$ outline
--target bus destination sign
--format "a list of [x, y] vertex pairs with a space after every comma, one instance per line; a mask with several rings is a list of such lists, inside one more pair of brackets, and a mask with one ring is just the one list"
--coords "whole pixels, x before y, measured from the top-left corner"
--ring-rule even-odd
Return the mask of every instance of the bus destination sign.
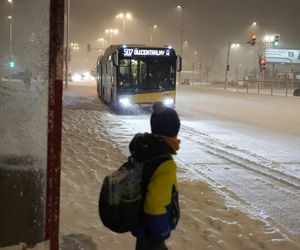
[[158, 57], [170, 56], [170, 49], [150, 49], [128, 48], [124, 48], [123, 51], [123, 56], [125, 57], [142, 56], [160, 56]]

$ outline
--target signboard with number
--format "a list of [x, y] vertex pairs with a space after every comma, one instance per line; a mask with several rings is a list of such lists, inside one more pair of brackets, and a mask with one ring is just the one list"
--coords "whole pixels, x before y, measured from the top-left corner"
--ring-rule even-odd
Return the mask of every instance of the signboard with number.
[[135, 48], [124, 48], [123, 51], [122, 55], [125, 57], [143, 56], [148, 56], [165, 57], [169, 57], [171, 54], [171, 50], [169, 49], [165, 49], [163, 48], [159, 49]]
[[292, 63], [296, 64], [300, 64], [300, 50], [290, 49], [266, 49], [265, 52], [265, 57], [268, 64], [272, 64], [272, 63], [276, 64], [277, 63], [292, 64]]

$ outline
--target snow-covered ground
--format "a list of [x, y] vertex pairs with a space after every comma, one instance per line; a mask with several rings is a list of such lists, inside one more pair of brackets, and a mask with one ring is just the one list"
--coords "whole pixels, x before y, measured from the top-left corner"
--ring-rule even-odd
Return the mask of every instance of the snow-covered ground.
[[[253, 249], [300, 249], [300, 153], [300, 118], [299, 114], [300, 98], [262, 96], [231, 93], [192, 86], [178, 87], [177, 102], [177, 110], [181, 116], [182, 126], [179, 136], [182, 142], [177, 156], [181, 211], [182, 211], [180, 223], [167, 243], [170, 249], [224, 249], [228, 250]], [[103, 226], [99, 218], [97, 205], [100, 188], [104, 177], [114, 169], [118, 168], [128, 155], [128, 144], [135, 133], [150, 131], [149, 120], [150, 114], [131, 116], [117, 116], [101, 103], [96, 96], [95, 83], [72, 83], [64, 92], [61, 198], [60, 233], [62, 250], [83, 249], [87, 250], [102, 249], [108, 250], [127, 249], [134, 249], [135, 239], [129, 234], [115, 234]]]

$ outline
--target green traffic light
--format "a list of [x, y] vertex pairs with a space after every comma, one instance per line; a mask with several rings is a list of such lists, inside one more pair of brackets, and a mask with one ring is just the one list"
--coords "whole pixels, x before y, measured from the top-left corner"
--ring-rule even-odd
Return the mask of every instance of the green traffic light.
[[15, 62], [11, 61], [10, 60], [9, 65], [10, 68], [14, 68], [15, 66]]

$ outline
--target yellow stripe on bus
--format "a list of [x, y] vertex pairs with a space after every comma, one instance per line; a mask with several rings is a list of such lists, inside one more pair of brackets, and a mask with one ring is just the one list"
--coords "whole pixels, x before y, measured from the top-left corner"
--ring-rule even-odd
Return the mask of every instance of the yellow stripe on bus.
[[165, 92], [147, 93], [135, 94], [130, 97], [131, 101], [136, 104], [148, 104], [153, 103], [159, 101], [163, 101], [167, 98], [171, 98], [175, 100], [176, 92], [177, 91], [165, 91]]

